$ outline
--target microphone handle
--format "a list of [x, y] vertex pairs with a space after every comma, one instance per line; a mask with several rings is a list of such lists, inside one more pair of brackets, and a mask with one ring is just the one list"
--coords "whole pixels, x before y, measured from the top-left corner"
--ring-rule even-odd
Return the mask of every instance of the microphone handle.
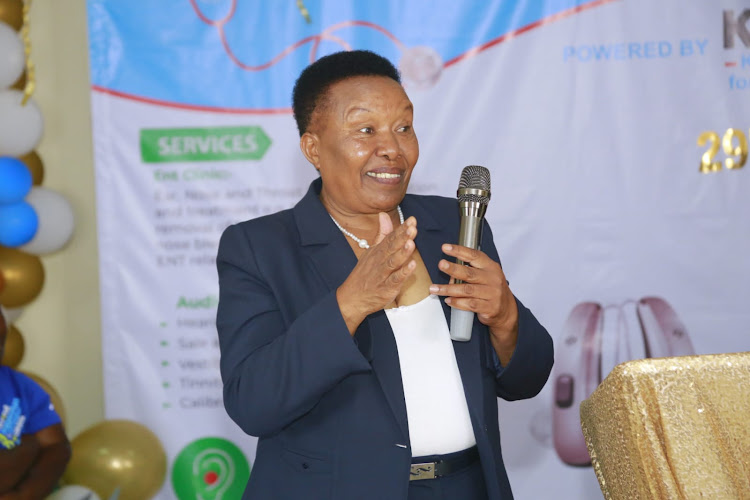
[[[461, 217], [458, 244], [473, 249], [478, 249], [480, 240], [482, 221], [482, 217], [467, 215], [461, 215]], [[456, 259], [457, 264], [461, 265], [465, 265], [465, 263], [459, 259]], [[461, 283], [461, 280], [456, 280], [455, 283]]]
[[[471, 340], [473, 322], [475, 314], [471, 311], [467, 311], [451, 307], [451, 314], [450, 337], [452, 340], [465, 342]], [[458, 243], [463, 246], [474, 249], [478, 249], [480, 240], [482, 223], [483, 217], [479, 216], [468, 215], [464, 213], [461, 217]], [[460, 265], [466, 265], [462, 260], [458, 259], [455, 261]], [[464, 281], [456, 279], [454, 283], [459, 284]]]

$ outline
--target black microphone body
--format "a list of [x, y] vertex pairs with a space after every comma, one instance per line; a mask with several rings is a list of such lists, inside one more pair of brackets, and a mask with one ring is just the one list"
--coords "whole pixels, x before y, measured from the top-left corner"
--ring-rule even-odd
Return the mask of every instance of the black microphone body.
[[[481, 231], [484, 217], [491, 194], [490, 187], [490, 171], [484, 167], [472, 165], [464, 168], [462, 172], [457, 193], [460, 213], [460, 223], [458, 244], [473, 249], [479, 249], [481, 241]], [[470, 311], [466, 311], [451, 307], [451, 315], [450, 336], [453, 341], [469, 341], [471, 337], [474, 313]], [[456, 262], [460, 265], [466, 264], [458, 258]], [[461, 283], [461, 280], [455, 280], [454, 283]]]

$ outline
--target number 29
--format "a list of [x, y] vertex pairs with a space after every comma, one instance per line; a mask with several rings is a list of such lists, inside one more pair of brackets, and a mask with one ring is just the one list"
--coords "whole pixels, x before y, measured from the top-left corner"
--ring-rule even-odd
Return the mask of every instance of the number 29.
[[708, 143], [709, 147], [703, 154], [701, 158], [699, 170], [702, 173], [707, 173], [716, 172], [722, 169], [722, 162], [715, 159], [721, 145], [723, 150], [727, 157], [724, 160], [724, 166], [728, 169], [738, 169], [743, 167], [747, 161], [748, 153], [748, 142], [747, 137], [741, 130], [728, 128], [720, 142], [718, 134], [712, 131], [707, 131], [700, 134], [697, 141], [698, 146], [706, 146]]

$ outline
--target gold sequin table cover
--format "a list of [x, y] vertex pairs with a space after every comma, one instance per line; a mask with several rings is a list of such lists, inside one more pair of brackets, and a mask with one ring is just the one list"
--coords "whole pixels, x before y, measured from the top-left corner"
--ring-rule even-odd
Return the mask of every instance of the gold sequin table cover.
[[616, 366], [588, 399], [582, 402], [580, 409], [582, 428], [597, 477], [605, 498], [609, 500], [696, 499], [750, 499], [750, 352], [730, 354], [675, 357], [632, 361]]

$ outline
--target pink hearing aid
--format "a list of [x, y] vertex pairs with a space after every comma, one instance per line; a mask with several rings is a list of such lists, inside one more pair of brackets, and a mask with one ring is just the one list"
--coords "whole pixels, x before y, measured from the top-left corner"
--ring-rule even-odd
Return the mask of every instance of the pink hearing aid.
[[601, 377], [600, 349], [601, 345], [600, 327], [602, 308], [599, 303], [585, 302], [575, 306], [571, 312], [564, 327], [561, 344], [556, 345], [557, 359], [554, 366], [555, 372], [554, 381], [553, 432], [553, 440], [556, 451], [564, 462], [571, 465], [590, 465], [590, 459], [580, 425], [579, 404], [590, 395], [597, 386]]
[[685, 327], [679, 319], [671, 306], [663, 299], [656, 297], [647, 297], [641, 299], [638, 303], [637, 311], [644, 338], [646, 358], [679, 356], [696, 354]]

